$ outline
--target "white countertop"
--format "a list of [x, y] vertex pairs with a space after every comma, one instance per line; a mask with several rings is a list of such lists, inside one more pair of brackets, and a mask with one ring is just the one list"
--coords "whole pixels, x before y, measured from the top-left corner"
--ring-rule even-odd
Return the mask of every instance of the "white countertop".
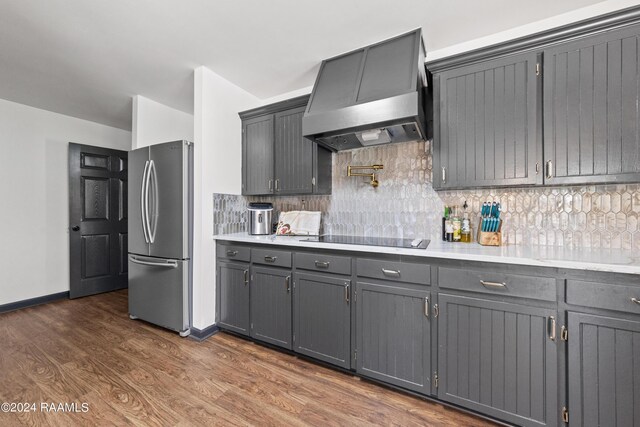
[[431, 241], [427, 249], [413, 249], [358, 245], [325, 243], [305, 241], [309, 237], [303, 236], [256, 236], [245, 233], [233, 233], [213, 236], [214, 240], [221, 240], [261, 244], [281, 245], [295, 247], [329, 249], [371, 253], [377, 253], [418, 256], [424, 257], [487, 262], [596, 271], [635, 274], [640, 274], [640, 254], [636, 251], [613, 249], [571, 249], [548, 246], [510, 246], [492, 247], [482, 246], [476, 243], [451, 243], [439, 241]]

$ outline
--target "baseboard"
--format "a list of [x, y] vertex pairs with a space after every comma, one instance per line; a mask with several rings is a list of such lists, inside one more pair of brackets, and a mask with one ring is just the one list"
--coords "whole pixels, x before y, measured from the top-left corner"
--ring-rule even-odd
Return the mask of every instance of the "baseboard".
[[189, 337], [197, 341], [203, 341], [212, 336], [216, 334], [220, 330], [217, 325], [212, 325], [202, 330], [192, 327]]
[[3, 313], [29, 307], [51, 302], [62, 299], [69, 299], [69, 290], [64, 292], [56, 293], [34, 298], [23, 300], [2, 305], [0, 305], [0, 313]]

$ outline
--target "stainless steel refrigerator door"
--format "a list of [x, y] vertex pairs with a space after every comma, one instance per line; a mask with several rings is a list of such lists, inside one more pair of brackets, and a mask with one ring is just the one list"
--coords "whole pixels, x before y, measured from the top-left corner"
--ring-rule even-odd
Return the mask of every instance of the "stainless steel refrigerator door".
[[129, 255], [129, 288], [128, 292], [129, 304], [129, 314], [133, 317], [170, 329], [181, 332], [181, 335], [187, 335], [189, 331], [189, 273], [190, 261], [153, 258], [134, 255]]
[[150, 245], [149, 255], [164, 258], [185, 259], [190, 258], [189, 230], [190, 216], [190, 166], [191, 144], [184, 140], [150, 146], [150, 155], [148, 197]]
[[130, 253], [149, 255], [149, 245], [145, 222], [143, 215], [145, 204], [145, 185], [149, 167], [149, 147], [130, 151], [128, 158], [128, 249]]

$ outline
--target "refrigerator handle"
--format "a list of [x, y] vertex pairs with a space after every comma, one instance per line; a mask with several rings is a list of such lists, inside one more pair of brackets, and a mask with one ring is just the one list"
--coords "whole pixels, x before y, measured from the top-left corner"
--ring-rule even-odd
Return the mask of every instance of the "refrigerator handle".
[[178, 262], [174, 260], [169, 260], [165, 262], [157, 262], [145, 261], [140, 259], [134, 258], [136, 257], [130, 255], [129, 260], [134, 263], [148, 266], [161, 267], [170, 268], [174, 269], [178, 267]]
[[[159, 207], [158, 206], [158, 185], [157, 174], [154, 160], [150, 161], [149, 173], [153, 179], [153, 217], [153, 227], [151, 226], [151, 222], [149, 222], [149, 201], [147, 198], [147, 222], [149, 229], [149, 233], [150, 243], [154, 244], [157, 228], [157, 220]], [[147, 194], [149, 191], [149, 182], [147, 185]]]
[[145, 241], [148, 245], [149, 241], [149, 235], [148, 237], [146, 218], [147, 220], [146, 209], [147, 204], [146, 201], [146, 182], [148, 171], [149, 163], [148, 159], [145, 163], [142, 180], [140, 196], [141, 210], [141, 215], [142, 227]]

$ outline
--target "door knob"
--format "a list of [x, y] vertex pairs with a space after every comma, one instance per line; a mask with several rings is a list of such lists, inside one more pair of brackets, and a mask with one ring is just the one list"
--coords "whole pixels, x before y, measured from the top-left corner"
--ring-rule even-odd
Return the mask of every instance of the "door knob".
[[74, 231], [79, 231], [80, 229], [80, 227], [76, 225], [77, 226], [73, 226], [72, 229]]

